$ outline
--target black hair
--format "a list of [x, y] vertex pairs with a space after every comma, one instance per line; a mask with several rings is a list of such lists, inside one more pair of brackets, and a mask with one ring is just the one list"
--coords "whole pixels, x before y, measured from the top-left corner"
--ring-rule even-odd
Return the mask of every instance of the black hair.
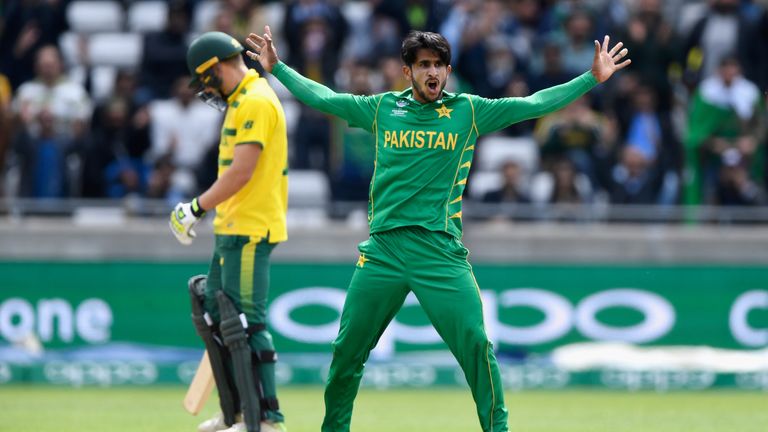
[[412, 66], [416, 60], [417, 54], [420, 49], [427, 49], [436, 52], [441, 61], [446, 65], [450, 64], [451, 56], [451, 50], [448, 41], [440, 34], [431, 32], [415, 31], [409, 33], [403, 41], [401, 49], [401, 58], [405, 65]]

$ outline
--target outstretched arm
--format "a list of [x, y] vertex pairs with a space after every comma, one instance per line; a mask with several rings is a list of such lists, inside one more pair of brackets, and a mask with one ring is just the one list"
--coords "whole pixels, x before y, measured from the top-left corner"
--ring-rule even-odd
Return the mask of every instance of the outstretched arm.
[[593, 63], [591, 70], [566, 83], [545, 89], [525, 98], [486, 99], [478, 97], [474, 99], [476, 106], [476, 123], [480, 134], [487, 133], [504, 128], [514, 123], [528, 119], [536, 118], [561, 109], [590, 90], [596, 85], [605, 81], [611, 77], [613, 73], [629, 65], [632, 61], [628, 59], [620, 62], [628, 53], [627, 48], [622, 49], [623, 43], [619, 42], [609, 52], [608, 47], [610, 40], [609, 36], [605, 36], [602, 46], [596, 39]]
[[246, 43], [250, 49], [246, 53], [250, 58], [260, 63], [265, 71], [272, 73], [294, 96], [305, 104], [320, 111], [340, 117], [348, 121], [351, 125], [371, 130], [375, 112], [375, 104], [379, 98], [337, 93], [325, 86], [303, 76], [280, 61], [274, 44], [269, 26], [265, 26], [265, 33], [261, 36], [251, 33], [247, 38]]

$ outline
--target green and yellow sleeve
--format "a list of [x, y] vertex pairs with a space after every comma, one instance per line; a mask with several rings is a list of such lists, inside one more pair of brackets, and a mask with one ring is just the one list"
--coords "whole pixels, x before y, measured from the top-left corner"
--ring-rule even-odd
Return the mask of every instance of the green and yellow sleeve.
[[588, 71], [566, 83], [542, 90], [530, 96], [522, 98], [510, 98], [488, 99], [477, 96], [472, 96], [472, 101], [475, 108], [475, 119], [479, 134], [489, 133], [507, 127], [512, 124], [525, 120], [539, 117], [558, 110], [562, 108], [586, 93], [598, 84], [592, 72]]
[[278, 120], [275, 106], [267, 98], [261, 97], [248, 97], [242, 101], [241, 105], [237, 109], [236, 116], [237, 132], [236, 134], [237, 140], [234, 145], [253, 144], [258, 144], [263, 148], [268, 145], [273, 131]]
[[382, 95], [370, 96], [362, 96], [349, 94], [337, 93], [325, 86], [303, 76], [282, 62], [278, 62], [274, 67], [272, 73], [295, 97], [303, 103], [320, 111], [337, 116], [347, 121], [351, 126], [361, 128], [373, 132], [376, 109]]

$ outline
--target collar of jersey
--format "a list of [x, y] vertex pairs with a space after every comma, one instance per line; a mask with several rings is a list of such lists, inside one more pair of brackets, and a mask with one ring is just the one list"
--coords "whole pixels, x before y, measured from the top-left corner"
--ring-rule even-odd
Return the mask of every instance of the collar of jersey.
[[256, 79], [258, 79], [259, 75], [257, 71], [253, 69], [249, 69], [245, 76], [232, 92], [227, 98], [227, 102], [230, 106], [243, 91], [244, 88]]
[[434, 102], [422, 103], [418, 101], [413, 98], [413, 91], [411, 86], [403, 91], [394, 95], [399, 99], [402, 98], [419, 105], [441, 104], [448, 100], [452, 99], [457, 95], [444, 91], [443, 92], [443, 97]]

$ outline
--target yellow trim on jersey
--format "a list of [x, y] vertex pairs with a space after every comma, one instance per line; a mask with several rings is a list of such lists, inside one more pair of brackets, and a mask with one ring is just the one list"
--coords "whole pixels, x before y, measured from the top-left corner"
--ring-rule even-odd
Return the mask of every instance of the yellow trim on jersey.
[[384, 96], [383, 94], [379, 99], [374, 116], [374, 120], [372, 124], [372, 131], [375, 137], [375, 148], [374, 169], [372, 174], [371, 185], [369, 194], [369, 198], [371, 205], [371, 209], [369, 221], [369, 226], [372, 222], [374, 217], [374, 201], [373, 197], [376, 175], [376, 171], [378, 164], [378, 149], [379, 145], [378, 126], [378, 113], [380, 105]]
[[[451, 197], [453, 193], [454, 187], [458, 185], [457, 181], [460, 171], [462, 167], [461, 158], [468, 149], [468, 145], [472, 135], [472, 127], [467, 135], [467, 138], [463, 147], [462, 153], [458, 163], [452, 186], [447, 197], [445, 207], [445, 231], [448, 232], [449, 220], [457, 215], [455, 214], [449, 217], [449, 210], [448, 208], [451, 203]], [[460, 184], [466, 184], [466, 177], [462, 183]], [[473, 120], [473, 128], [477, 130], [475, 125]], [[461, 211], [457, 213], [461, 218]], [[474, 144], [470, 147], [474, 150]], [[473, 114], [474, 117], [474, 111]]]
[[475, 109], [473, 103], [471, 99], [471, 96], [467, 95], [467, 98], [470, 104], [472, 112], [472, 124], [474, 129], [479, 137], [480, 135], [479, 131], [476, 125], [475, 118]]

